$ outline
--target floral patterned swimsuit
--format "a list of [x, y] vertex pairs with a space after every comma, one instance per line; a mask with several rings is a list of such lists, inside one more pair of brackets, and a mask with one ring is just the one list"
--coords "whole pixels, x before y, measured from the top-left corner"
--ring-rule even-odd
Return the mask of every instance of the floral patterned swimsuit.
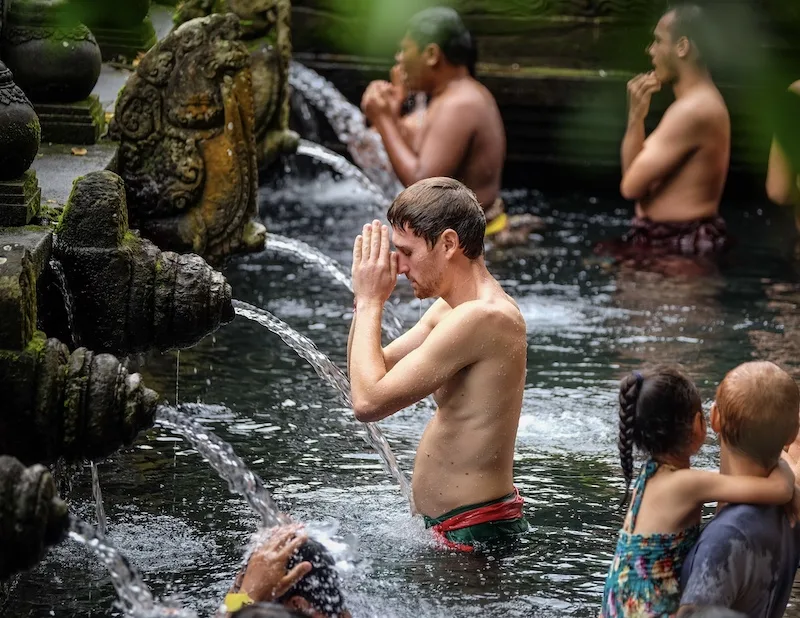
[[643, 467], [635, 484], [629, 522], [620, 530], [615, 556], [610, 567], [605, 586], [601, 618], [642, 618], [672, 616], [678, 612], [680, 600], [680, 573], [686, 556], [697, 540], [700, 530], [699, 523], [678, 533], [641, 535], [633, 534], [646, 483], [658, 469], [659, 464], [651, 459]]

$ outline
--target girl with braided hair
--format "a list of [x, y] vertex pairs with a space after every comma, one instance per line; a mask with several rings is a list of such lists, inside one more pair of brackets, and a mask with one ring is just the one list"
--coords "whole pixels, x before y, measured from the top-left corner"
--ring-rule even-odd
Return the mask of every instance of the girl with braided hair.
[[[680, 597], [679, 582], [683, 561], [699, 535], [702, 506], [709, 501], [758, 504], [786, 504], [793, 498], [795, 478], [789, 465], [782, 461], [769, 477], [734, 477], [690, 468], [690, 459], [700, 448], [706, 439], [706, 425], [700, 397], [695, 385], [678, 367], [661, 365], [642, 372], [636, 371], [621, 379], [619, 396], [619, 452], [626, 488], [623, 506], [631, 495], [631, 504], [619, 535], [615, 556], [611, 564], [605, 585], [601, 618], [634, 617], [639, 618], [673, 616], [678, 612]], [[634, 467], [634, 445], [648, 457], [631, 489]]]

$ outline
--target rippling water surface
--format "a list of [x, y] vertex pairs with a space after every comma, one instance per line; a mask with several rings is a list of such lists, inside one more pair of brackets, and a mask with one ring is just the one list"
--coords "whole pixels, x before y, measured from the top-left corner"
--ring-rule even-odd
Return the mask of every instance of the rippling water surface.
[[[280, 506], [298, 520], [329, 521], [358, 539], [360, 560], [343, 574], [349, 605], [357, 617], [592, 616], [596, 612], [620, 520], [616, 509], [622, 489], [616, 455], [616, 383], [625, 372], [651, 361], [681, 361], [699, 383], [707, 405], [720, 378], [736, 364], [756, 357], [771, 358], [798, 370], [798, 266], [789, 219], [771, 206], [727, 203], [724, 210], [740, 244], [720, 273], [690, 279], [611, 268], [590, 251], [596, 240], [621, 234], [630, 210], [625, 203], [584, 194], [541, 195], [530, 190], [506, 193], [511, 210], [534, 212], [545, 219], [549, 227], [531, 247], [487, 254], [490, 269], [519, 302], [528, 326], [528, 377], [517, 445], [515, 476], [533, 528], [518, 552], [470, 557], [437, 551], [362, 438], [359, 425], [309, 367], [268, 331], [240, 318], [180, 356], [181, 402], [199, 402], [196, 419], [231, 443], [242, 458], [266, 481]], [[241, 498], [230, 495], [225, 485], [185, 442], [157, 428], [141, 436], [133, 447], [98, 465], [110, 535], [159, 596], [173, 596], [209, 616], [229, 586], [257, 520]], [[343, 286], [296, 262], [267, 253], [233, 259], [226, 272], [237, 298], [269, 310], [315, 341], [320, 350], [344, 367], [352, 297]], [[261, 208], [271, 232], [306, 241], [349, 268], [352, 240], [368, 217], [357, 186], [318, 177], [263, 188]], [[8, 616], [113, 616], [113, 591], [105, 571], [78, 547], [65, 543], [18, 584]], [[430, 413], [416, 408], [379, 423], [404, 469], [411, 471], [415, 448]], [[175, 354], [148, 357], [145, 370], [149, 383], [172, 400], [175, 392]], [[66, 494], [75, 513], [93, 522], [89, 467], [75, 475]], [[391, 300], [408, 328], [429, 303], [416, 301], [404, 279]], [[697, 464], [715, 466], [717, 444], [711, 436]]]

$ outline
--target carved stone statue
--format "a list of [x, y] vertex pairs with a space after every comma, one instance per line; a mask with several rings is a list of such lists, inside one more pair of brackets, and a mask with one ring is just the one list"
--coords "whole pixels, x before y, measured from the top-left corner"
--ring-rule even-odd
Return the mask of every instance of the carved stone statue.
[[241, 38], [249, 48], [255, 111], [256, 140], [259, 165], [266, 166], [282, 153], [293, 152], [297, 147], [298, 136], [289, 129], [288, 76], [291, 53], [291, 5], [289, 0], [184, 0], [179, 4], [174, 18], [177, 25], [191, 19], [216, 13], [233, 13], [241, 19]]
[[0, 546], [3, 550], [0, 554], [0, 582], [16, 573], [33, 567], [44, 557], [47, 548], [58, 543], [65, 537], [69, 522], [67, 505], [58, 497], [54, 481], [47, 468], [41, 465], [26, 468], [15, 458], [0, 455]]
[[87, 27], [75, 19], [66, 0], [15, 0], [10, 5], [3, 28], [0, 53], [18, 85], [32, 101], [41, 122], [43, 140], [60, 143], [92, 144], [96, 142], [104, 125], [104, 118], [98, 97], [91, 93], [100, 75], [101, 57], [99, 48], [92, 34]]
[[214, 15], [185, 23], [152, 48], [141, 61], [119, 96], [109, 132], [120, 143], [115, 170], [124, 179], [131, 224], [160, 246], [177, 251], [192, 251], [215, 263], [231, 253], [260, 250], [264, 244], [266, 228], [255, 220], [257, 180], [252, 91], [248, 52], [240, 37], [239, 21], [234, 15]]
[[0, 453], [11, 455], [27, 464], [38, 462], [50, 463], [61, 457], [70, 460], [90, 459], [108, 456], [122, 446], [131, 444], [139, 431], [152, 427], [158, 395], [143, 385], [139, 374], [129, 374], [125, 366], [110, 354], [95, 354], [81, 347], [70, 355], [66, 346], [56, 339], [45, 339], [45, 334], [38, 331], [22, 353], [0, 353], [0, 388], [4, 403], [0, 412]]
[[[97, 171], [77, 179], [56, 231], [53, 253], [62, 264], [66, 282], [74, 297], [74, 330], [80, 344], [96, 350], [127, 354], [157, 348], [163, 350], [190, 346], [234, 318], [230, 287], [222, 275], [196, 255], [163, 252], [151, 242], [140, 238], [128, 229], [125, 189], [121, 178], [110, 171]], [[49, 333], [56, 331], [45, 322], [44, 327]]]

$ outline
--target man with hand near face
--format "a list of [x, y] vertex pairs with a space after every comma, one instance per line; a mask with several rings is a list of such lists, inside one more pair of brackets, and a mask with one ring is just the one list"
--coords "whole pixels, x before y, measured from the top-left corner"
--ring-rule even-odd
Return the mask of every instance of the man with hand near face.
[[[695, 5], [683, 5], [669, 11], [661, 18], [654, 32], [654, 40], [647, 50], [652, 60], [653, 71], [637, 76], [628, 83], [628, 124], [621, 150], [622, 172], [621, 193], [627, 199], [637, 201], [631, 232], [624, 238], [625, 246], [682, 255], [709, 255], [727, 247], [726, 225], [717, 212], [728, 172], [730, 153], [730, 120], [725, 102], [714, 84], [706, 66], [707, 49], [703, 35], [704, 17], [702, 10]], [[645, 139], [645, 119], [649, 112], [652, 95], [664, 86], [671, 86], [676, 97], [651, 135]]]
[[[486, 218], [474, 193], [455, 179], [438, 177], [419, 181], [399, 194], [388, 211], [396, 253], [390, 251], [389, 229], [378, 221], [366, 225], [355, 241], [352, 267], [355, 308], [348, 346], [348, 365], [355, 416], [362, 422], [376, 422], [432, 394], [439, 405], [418, 446], [412, 483], [415, 505], [439, 541], [448, 547], [469, 551], [477, 544], [493, 542], [528, 530], [522, 511], [523, 501], [513, 483], [514, 450], [525, 382], [527, 344], [525, 323], [517, 305], [488, 271], [483, 258]], [[381, 319], [384, 305], [394, 289], [398, 274], [406, 274], [418, 298], [439, 297], [416, 325], [383, 349], [381, 345]]]
[[526, 242], [532, 230], [542, 222], [532, 215], [507, 216], [500, 194], [503, 168], [506, 154], [506, 138], [503, 121], [493, 95], [474, 78], [477, 50], [473, 39], [455, 10], [445, 7], [433, 7], [420, 12], [411, 18], [397, 58], [399, 72], [408, 92], [423, 92], [430, 100], [424, 116], [414, 117], [420, 122], [409, 130], [409, 123], [400, 116], [401, 88], [386, 81], [373, 81], [363, 95], [361, 106], [368, 120], [379, 133], [395, 173], [402, 184], [407, 187], [422, 179], [445, 175], [460, 180], [475, 193], [486, 214], [487, 222], [486, 236], [496, 245], [512, 245]]

